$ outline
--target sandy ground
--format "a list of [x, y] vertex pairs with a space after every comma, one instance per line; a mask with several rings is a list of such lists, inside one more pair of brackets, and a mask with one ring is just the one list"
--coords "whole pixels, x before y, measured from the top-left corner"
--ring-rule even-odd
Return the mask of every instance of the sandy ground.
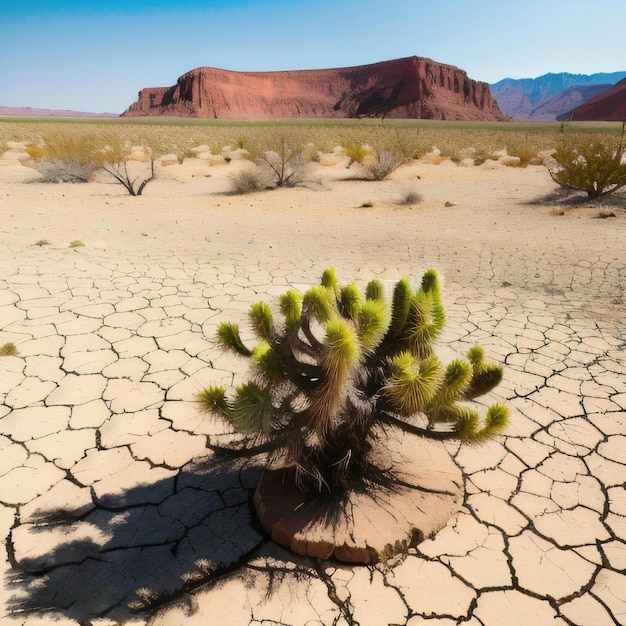
[[[621, 262], [626, 212], [609, 207], [616, 217], [595, 220], [605, 209], [598, 205], [572, 206], [547, 198], [557, 190], [544, 167], [512, 168], [490, 161], [480, 167], [458, 166], [447, 160], [437, 166], [416, 162], [401, 167], [386, 181], [349, 180], [359, 174], [358, 165], [346, 170], [344, 160], [331, 157], [323, 160], [331, 165], [310, 164], [305, 178], [315, 184], [243, 195], [231, 195], [231, 175], [247, 163], [237, 161], [212, 166], [203, 160], [188, 160], [183, 164], [158, 168], [157, 179], [149, 184], [141, 197], [130, 197], [123, 188], [106, 175], [89, 184], [41, 184], [35, 171], [16, 164], [8, 152], [0, 163], [0, 196], [2, 200], [1, 243], [28, 247], [43, 239], [49, 242], [47, 249], [67, 251], [70, 241], [81, 240], [86, 248], [71, 250], [72, 254], [107, 254], [141, 258], [176, 257], [231, 260], [260, 265], [289, 261], [299, 266], [333, 266], [349, 281], [353, 272], [378, 273], [389, 267], [389, 273], [414, 276], [433, 265], [448, 280], [463, 283], [473, 280], [480, 265], [489, 264], [489, 271], [511, 285], [545, 288], [576, 279], [576, 270], [601, 257], [610, 265]], [[403, 206], [402, 200], [410, 192], [418, 193], [422, 201]]]
[[[229, 177], [245, 162], [211, 163], [198, 159], [161, 167], [141, 197], [132, 197], [105, 176], [87, 184], [42, 184], [36, 171], [20, 165], [17, 146], [0, 158], [0, 344], [13, 341], [21, 354], [0, 360], [0, 524], [3, 540], [0, 622], [35, 625], [58, 616], [62, 624], [136, 622], [164, 626], [191, 624], [407, 624], [468, 622], [472, 626], [626, 624], [626, 496], [625, 279], [626, 204], [573, 206], [550, 198], [557, 188], [542, 165], [520, 169], [489, 161], [481, 167], [417, 162], [403, 165], [386, 181], [350, 180], [359, 172], [331, 155], [306, 171], [311, 185], [232, 196]], [[201, 385], [238, 378], [237, 364], [220, 354], [212, 340], [218, 320], [242, 317], [250, 302], [280, 294], [289, 285], [314, 284], [327, 266], [334, 266], [341, 282], [410, 277], [417, 282], [425, 268], [434, 267], [442, 276], [449, 323], [444, 339], [457, 350], [479, 342], [507, 368], [497, 398], [512, 407], [512, 424], [506, 435], [480, 449], [449, 449], [464, 476], [466, 497], [458, 518], [391, 568], [338, 568], [295, 559], [263, 538], [249, 518], [248, 500], [255, 473], [237, 468], [205, 469], [206, 442], [221, 433], [199, 415], [191, 400]], [[133, 596], [146, 604], [159, 597], [158, 611], [127, 614]], [[190, 583], [209, 580], [216, 570], [221, 582], [198, 586]], [[402, 204], [408, 192], [418, 193], [420, 201]], [[68, 517], [59, 529], [58, 508]], [[42, 523], [42, 510], [54, 521]]]

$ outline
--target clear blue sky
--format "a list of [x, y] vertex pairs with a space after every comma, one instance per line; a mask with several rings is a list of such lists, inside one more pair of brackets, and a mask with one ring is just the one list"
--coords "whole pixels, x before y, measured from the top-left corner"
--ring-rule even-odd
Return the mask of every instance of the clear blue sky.
[[322, 68], [358, 65], [415, 55], [462, 67], [471, 78], [492, 83], [504, 78], [536, 77], [549, 72], [595, 73], [626, 70], [626, 0], [358, 0], [242, 0], [188, 1], [4, 0], [0, 13], [0, 105], [120, 113], [136, 99], [136, 93], [145, 86], [172, 86], [180, 75], [201, 65], [241, 71]]

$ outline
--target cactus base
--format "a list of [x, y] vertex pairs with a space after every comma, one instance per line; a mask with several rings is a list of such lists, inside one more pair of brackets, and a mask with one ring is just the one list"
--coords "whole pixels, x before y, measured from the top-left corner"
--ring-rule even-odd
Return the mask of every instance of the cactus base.
[[350, 492], [339, 502], [321, 494], [315, 496], [300, 490], [296, 484], [294, 469], [287, 467], [266, 469], [261, 476], [254, 495], [254, 506], [264, 530], [277, 543], [300, 555], [351, 563], [373, 564], [379, 561], [382, 555], [389, 555], [389, 550], [407, 550], [440, 530], [459, 509], [462, 503], [463, 484], [461, 472], [442, 443], [402, 433], [396, 433], [391, 439], [378, 439], [377, 457], [391, 468], [395, 478], [389, 485], [366, 492]]

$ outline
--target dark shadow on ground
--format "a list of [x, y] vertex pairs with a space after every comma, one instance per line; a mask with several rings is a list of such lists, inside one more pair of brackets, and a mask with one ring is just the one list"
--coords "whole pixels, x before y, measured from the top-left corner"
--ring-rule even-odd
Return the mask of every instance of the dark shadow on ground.
[[[38, 518], [34, 523], [14, 528], [10, 540], [14, 571], [6, 583], [13, 592], [9, 608], [13, 614], [47, 611], [58, 612], [83, 624], [102, 615], [119, 622], [128, 618], [133, 610], [142, 610], [162, 601], [178, 597], [183, 592], [235, 567], [263, 541], [251, 512], [250, 499], [261, 470], [259, 463], [213, 455], [188, 463], [171, 479], [129, 490], [120, 496], [120, 505], [96, 506], [78, 519], [65, 511], [57, 511]], [[27, 551], [20, 548], [35, 546]]]
[[590, 199], [586, 192], [563, 188], [556, 188], [554, 191], [540, 196], [525, 203], [526, 205], [535, 206], [556, 205], [574, 208], [593, 208], [599, 211], [610, 209], [613, 210], [622, 210], [626, 209], [626, 193], [620, 190], [614, 193], [607, 194], [595, 199]]

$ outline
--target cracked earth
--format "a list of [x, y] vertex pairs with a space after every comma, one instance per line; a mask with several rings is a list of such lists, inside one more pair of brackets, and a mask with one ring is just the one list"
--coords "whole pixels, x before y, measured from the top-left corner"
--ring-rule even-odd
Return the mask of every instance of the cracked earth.
[[[295, 218], [292, 227], [267, 216], [271, 202], [321, 206], [325, 192], [288, 190], [238, 201], [257, 205], [224, 217], [215, 207], [186, 245], [172, 220], [170, 234], [148, 247], [85, 246], [79, 250], [31, 245], [39, 235], [27, 233], [22, 243], [8, 227], [0, 235], [0, 344], [14, 342], [19, 355], [0, 357], [0, 446], [1, 622], [8, 624], [143, 624], [155, 626], [223, 624], [259, 626], [271, 624], [406, 625], [424, 624], [609, 626], [626, 623], [626, 315], [624, 307], [626, 216], [601, 221], [584, 212], [555, 217], [552, 208], [523, 204], [551, 188], [542, 168], [485, 172], [492, 188], [466, 168], [445, 169], [446, 178], [462, 177], [457, 198], [432, 166], [421, 166], [424, 209], [388, 208], [358, 213], [360, 239], [341, 238], [350, 218], [329, 209]], [[193, 395], [207, 384], [240, 382], [243, 364], [217, 349], [213, 338], [219, 321], [243, 319], [251, 302], [272, 299], [290, 287], [316, 283], [326, 266], [335, 265], [340, 281], [418, 277], [430, 265], [442, 274], [448, 324], [442, 340], [442, 356], [461, 354], [477, 342], [505, 366], [505, 380], [486, 402], [503, 401], [511, 407], [511, 424], [505, 434], [478, 448], [445, 444], [463, 476], [465, 493], [461, 509], [439, 533], [383, 564], [352, 567], [295, 556], [265, 538], [249, 505], [263, 459], [222, 458], [209, 447], [230, 440], [231, 432], [195, 407]], [[149, 199], [111, 198], [126, 212], [144, 202], [148, 227], [163, 193]], [[32, 186], [53, 196], [73, 195], [77, 186]], [[21, 192], [5, 182], [8, 212], [16, 211]], [[460, 206], [441, 217], [444, 197]], [[383, 183], [367, 190], [368, 198], [387, 189]], [[314, 236], [323, 221], [330, 238]]]

